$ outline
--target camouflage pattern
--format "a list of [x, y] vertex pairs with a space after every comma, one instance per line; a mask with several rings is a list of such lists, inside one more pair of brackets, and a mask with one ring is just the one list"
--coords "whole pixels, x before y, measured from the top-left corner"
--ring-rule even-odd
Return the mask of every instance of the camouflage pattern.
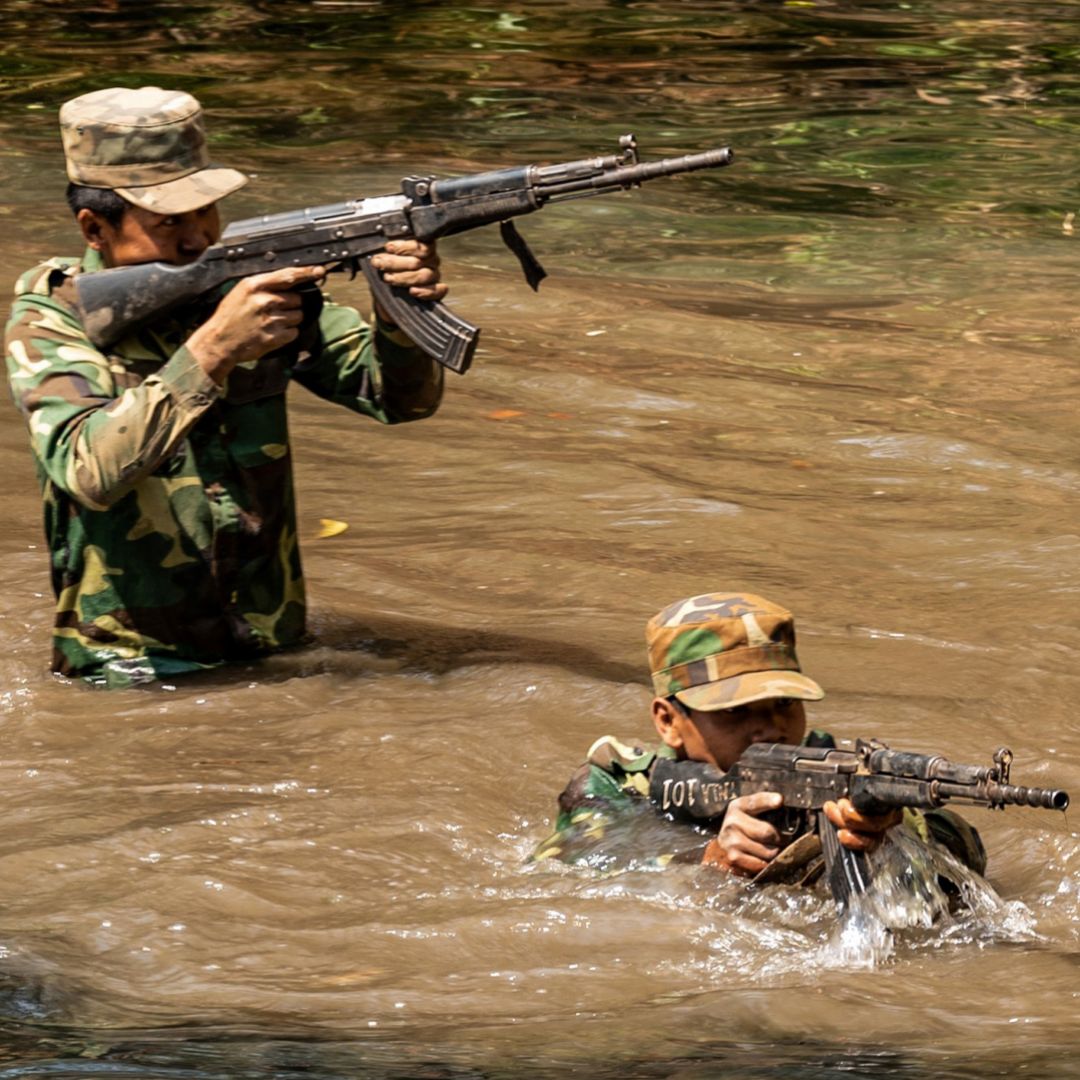
[[586, 762], [579, 767], [559, 797], [559, 812], [552, 835], [538, 845], [531, 857], [532, 862], [556, 861], [610, 872], [627, 869], [660, 869], [674, 862], [699, 862], [710, 837], [698, 829], [666, 819], [655, 810], [648, 797], [651, 772], [658, 758], [675, 759], [675, 752], [665, 745], [648, 749], [622, 742], [611, 736], [603, 736], [590, 747]]
[[795, 649], [794, 621], [791, 612], [756, 595], [737, 593], [708, 593], [672, 603], [652, 618], [645, 629], [654, 690], [661, 697], [675, 696], [688, 707], [703, 710], [732, 708], [763, 699], [784, 697], [815, 701], [825, 697], [820, 685], [801, 673]]
[[[559, 812], [552, 835], [538, 845], [530, 860], [534, 862], [554, 861], [608, 871], [631, 869], [658, 869], [674, 863], [698, 863], [715, 831], [666, 818], [649, 799], [650, 776], [658, 760], [677, 756], [666, 744], [649, 750], [605, 735], [591, 746], [585, 763], [576, 771], [559, 798]], [[984, 874], [987, 858], [979, 833], [957, 814], [945, 808], [923, 812], [906, 809], [902, 827], [925, 843], [939, 843], [969, 868]], [[761, 882], [812, 885], [821, 877], [820, 843], [814, 838], [805, 838], [808, 842], [797, 841], [778, 856], [776, 869], [759, 874]], [[836, 745], [827, 732], [810, 731], [805, 740], [809, 745]]]
[[43, 498], [56, 604], [53, 670], [116, 686], [146, 680], [300, 643], [305, 637], [305, 596], [298, 544], [286, 405], [287, 385], [296, 381], [321, 397], [387, 424], [423, 418], [436, 410], [442, 394], [442, 370], [398, 331], [369, 327], [353, 309], [327, 302], [305, 335], [311, 351], [297, 355], [295, 347], [234, 368], [223, 391], [204, 374], [182, 343], [210, 308], [206, 306], [129, 336], [104, 354], [89, 342], [74, 307], [74, 274], [102, 268], [100, 256], [89, 249], [82, 259], [53, 259], [20, 278], [6, 337], [6, 360], [13, 397], [26, 417]]
[[179, 214], [206, 206], [241, 188], [248, 179], [236, 170], [211, 166], [201, 108], [195, 97], [183, 92], [144, 87], [139, 89], [109, 88], [88, 93], [65, 103], [60, 110], [60, 124], [69, 180], [80, 185], [111, 189], [135, 205], [158, 214]]

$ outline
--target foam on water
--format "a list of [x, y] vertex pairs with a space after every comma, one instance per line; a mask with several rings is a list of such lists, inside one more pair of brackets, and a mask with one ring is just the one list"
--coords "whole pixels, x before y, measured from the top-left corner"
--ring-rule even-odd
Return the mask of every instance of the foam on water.
[[[828, 966], [872, 968], [893, 958], [899, 948], [895, 931], [924, 930], [929, 941], [1031, 940], [1036, 937], [1034, 916], [1021, 901], [1005, 902], [982, 876], [971, 870], [941, 846], [925, 843], [898, 828], [872, 857], [873, 885], [867, 892], [853, 896], [824, 952]], [[913, 934], [913, 945], [920, 939]]]

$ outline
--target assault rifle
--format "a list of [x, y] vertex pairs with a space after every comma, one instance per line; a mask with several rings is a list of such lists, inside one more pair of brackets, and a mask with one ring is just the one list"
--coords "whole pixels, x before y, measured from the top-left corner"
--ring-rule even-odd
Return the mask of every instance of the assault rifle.
[[429, 241], [499, 222], [503, 240], [518, 258], [529, 285], [535, 290], [546, 273], [509, 219], [539, 210], [550, 203], [626, 190], [652, 178], [729, 165], [733, 157], [730, 147], [645, 163], [639, 161], [634, 135], [620, 137], [620, 153], [547, 166], [532, 164], [456, 178], [409, 176], [401, 181], [401, 193], [337, 203], [239, 221], [226, 228], [219, 243], [208, 248], [196, 262], [182, 266], [155, 262], [100, 271], [75, 278], [78, 301], [89, 338], [100, 347], [106, 347], [140, 324], [162, 315], [234, 279], [284, 267], [324, 265], [333, 270], [362, 270], [381, 309], [432, 358], [458, 374], [468, 370], [480, 331], [439, 303], [416, 299], [406, 288], [389, 287], [369, 261], [389, 240], [406, 239]]
[[665, 814], [702, 825], [719, 825], [731, 799], [759, 792], [779, 792], [783, 797], [783, 807], [768, 818], [778, 829], [785, 843], [811, 831], [820, 837], [827, 881], [841, 912], [846, 909], [852, 895], [864, 892], [872, 881], [867, 855], [843, 847], [823, 811], [825, 802], [847, 797], [862, 814], [881, 815], [898, 808], [935, 809], [953, 802], [995, 808], [1018, 805], [1065, 811], [1070, 797], [1064, 790], [1017, 786], [1010, 783], [1011, 751], [1003, 746], [994, 753], [991, 766], [956, 764], [940, 755], [894, 750], [879, 741], [857, 739], [854, 749], [776, 744], [752, 744], [726, 773], [707, 763], [659, 759], [652, 772], [649, 799]]

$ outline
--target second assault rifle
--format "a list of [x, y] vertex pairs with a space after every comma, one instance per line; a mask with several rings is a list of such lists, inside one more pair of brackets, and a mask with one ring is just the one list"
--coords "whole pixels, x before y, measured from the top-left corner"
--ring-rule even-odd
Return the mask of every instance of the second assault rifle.
[[1018, 805], [1065, 811], [1070, 799], [1064, 790], [1018, 786], [1010, 783], [1011, 750], [999, 747], [988, 766], [954, 763], [940, 755], [894, 750], [879, 741], [857, 739], [854, 749], [776, 744], [752, 744], [726, 773], [707, 763], [658, 759], [650, 780], [650, 799], [662, 813], [702, 825], [718, 825], [731, 799], [759, 792], [780, 792], [784, 807], [768, 816], [786, 843], [809, 831], [820, 835], [827, 882], [841, 912], [847, 907], [852, 895], [864, 892], [872, 880], [866, 855], [843, 847], [823, 811], [824, 803], [847, 797], [862, 814], [879, 815], [907, 807], [928, 810], [954, 802], [993, 808]]
[[546, 273], [510, 220], [555, 202], [609, 193], [638, 186], [649, 179], [730, 164], [733, 154], [727, 147], [674, 158], [640, 163], [634, 135], [621, 136], [619, 154], [544, 166], [532, 164], [455, 178], [405, 177], [401, 184], [401, 193], [314, 207], [239, 221], [226, 228], [219, 243], [208, 248], [195, 262], [182, 266], [155, 262], [100, 271], [76, 277], [76, 289], [86, 331], [93, 343], [105, 348], [138, 325], [173, 310], [234, 279], [290, 266], [317, 266], [363, 272], [381, 309], [431, 357], [455, 372], [464, 373], [470, 365], [480, 330], [438, 303], [416, 299], [407, 289], [388, 286], [369, 260], [391, 240], [414, 239], [426, 242], [499, 222], [503, 240], [518, 258], [528, 283], [535, 290]]

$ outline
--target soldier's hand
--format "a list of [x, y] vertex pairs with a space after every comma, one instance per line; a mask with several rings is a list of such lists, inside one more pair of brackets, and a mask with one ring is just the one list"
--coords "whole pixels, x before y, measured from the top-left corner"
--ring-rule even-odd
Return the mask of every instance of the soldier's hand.
[[881, 815], [866, 815], [859, 812], [847, 797], [836, 801], [829, 801], [824, 804], [823, 809], [828, 819], [838, 830], [837, 837], [841, 844], [851, 850], [869, 852], [879, 846], [888, 830], [902, 821], [902, 810], [895, 809]]
[[297, 338], [302, 317], [302, 300], [296, 288], [322, 280], [326, 272], [324, 266], [310, 267], [291, 267], [242, 278], [221, 301], [213, 314], [187, 341], [187, 347], [199, 364], [220, 386], [236, 364], [257, 359], [292, 342]]
[[780, 807], [783, 802], [782, 795], [772, 792], [760, 792], [735, 799], [728, 805], [719, 834], [708, 844], [702, 859], [703, 864], [716, 866], [743, 877], [753, 877], [775, 858], [780, 849], [780, 835], [772, 825], [760, 819], [759, 815]]
[[382, 273], [383, 279], [392, 286], [409, 287], [410, 294], [419, 299], [441, 301], [450, 290], [440, 279], [440, 262], [435, 242], [428, 244], [415, 240], [395, 240], [387, 243], [385, 250], [372, 257], [371, 265]]

